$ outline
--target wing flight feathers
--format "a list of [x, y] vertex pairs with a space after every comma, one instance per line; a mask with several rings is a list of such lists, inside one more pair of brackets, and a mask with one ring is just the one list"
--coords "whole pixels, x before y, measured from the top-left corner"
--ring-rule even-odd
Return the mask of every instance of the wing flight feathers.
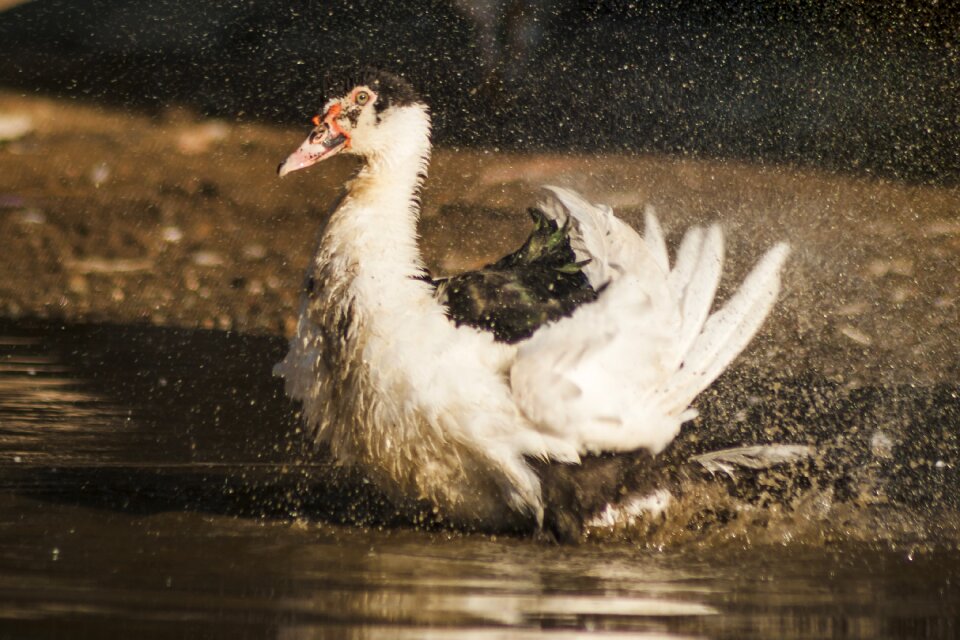
[[580, 454], [646, 448], [657, 454], [674, 438], [682, 423], [696, 415], [690, 404], [740, 354], [758, 330], [775, 303], [780, 287], [780, 273], [790, 250], [783, 242], [767, 252], [720, 311], [710, 314], [722, 271], [724, 244], [720, 226], [694, 227], [683, 237], [671, 270], [663, 231], [652, 207], [647, 207], [643, 237], [616, 217], [610, 208], [591, 204], [573, 191], [548, 186], [551, 197], [539, 205], [546, 216], [560, 224], [570, 223], [570, 245], [579, 261], [590, 260], [582, 269], [599, 293], [597, 301], [580, 306], [570, 317], [545, 325], [520, 345], [509, 376], [516, 403], [538, 430], [575, 446]]

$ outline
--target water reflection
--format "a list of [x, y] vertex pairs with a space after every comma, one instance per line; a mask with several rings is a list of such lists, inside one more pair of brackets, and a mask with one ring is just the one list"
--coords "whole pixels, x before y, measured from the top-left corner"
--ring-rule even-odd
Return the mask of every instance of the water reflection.
[[[124, 419], [127, 411], [91, 389], [89, 384], [71, 375], [71, 370], [53, 355], [34, 352], [43, 345], [39, 339], [26, 336], [0, 338], [0, 450], [0, 460], [21, 464], [48, 464], [61, 461], [63, 452], [81, 458], [108, 455], [116, 424]], [[56, 447], [49, 447], [50, 439], [56, 438]]]
[[[594, 570], [588, 570], [568, 554], [513, 541], [492, 542], [471, 538], [439, 539], [411, 540], [370, 549], [368, 553], [313, 574], [315, 588], [296, 601], [300, 607], [324, 618], [341, 619], [355, 624], [448, 627], [527, 628], [667, 631], [671, 625], [692, 617], [716, 615], [719, 610], [703, 602], [704, 594], [712, 592], [684, 570], [662, 568], [651, 558], [592, 557]], [[324, 567], [328, 550], [310, 551], [303, 566]], [[597, 567], [608, 566], [618, 578], [608, 581]], [[580, 559], [591, 558], [591, 551], [580, 551]], [[625, 573], [632, 573], [632, 579], [624, 580]], [[340, 593], [331, 599], [331, 591]]]
[[[73, 507], [3, 502], [3, 514], [15, 507], [30, 520], [16, 535], [7, 527], [0, 531], [0, 549], [19, 539], [19, 553], [4, 553], [0, 593], [0, 619], [4, 628], [29, 629], [39, 638], [69, 623], [72, 637], [101, 637], [120, 628], [138, 633], [176, 630], [176, 637], [366, 638], [371, 637], [567, 637], [584, 631], [604, 637], [718, 637], [741, 638], [867, 637], [940, 637], [957, 624], [956, 560], [942, 554], [907, 556], [858, 548], [829, 551], [763, 547], [674, 554], [646, 554], [624, 545], [562, 549], [523, 541], [399, 531], [378, 532], [314, 524], [259, 521], [173, 512], [140, 518]], [[69, 521], [69, 530], [50, 526]]]

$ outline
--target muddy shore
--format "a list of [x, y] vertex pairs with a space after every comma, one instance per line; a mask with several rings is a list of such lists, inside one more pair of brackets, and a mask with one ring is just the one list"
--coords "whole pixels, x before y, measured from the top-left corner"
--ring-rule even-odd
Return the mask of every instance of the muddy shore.
[[[299, 143], [307, 128], [202, 120], [183, 110], [150, 117], [85, 104], [0, 92], [0, 116], [28, 116], [30, 132], [0, 144], [0, 315], [7, 318], [38, 317], [97, 323], [138, 323], [289, 336], [294, 327], [302, 276], [328, 208], [355, 164], [345, 157], [280, 180], [275, 175], [276, 164]], [[652, 156], [525, 154], [439, 148], [434, 155], [421, 224], [425, 259], [433, 272], [454, 272], [484, 263], [517, 246], [530, 228], [524, 209], [535, 201], [541, 183], [568, 185], [612, 206], [629, 222], [640, 223], [644, 206], [653, 203], [674, 246], [687, 226], [719, 220], [728, 232], [728, 258], [724, 286], [734, 284], [766, 247], [783, 238], [794, 247], [778, 309], [740, 364], [772, 372], [813, 370], [847, 384], [956, 382], [960, 370], [960, 190], [866, 179], [809, 170]]]

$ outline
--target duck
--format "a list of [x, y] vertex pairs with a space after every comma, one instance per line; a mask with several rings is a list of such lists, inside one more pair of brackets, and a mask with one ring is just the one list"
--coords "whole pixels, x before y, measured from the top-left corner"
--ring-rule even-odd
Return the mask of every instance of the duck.
[[[776, 303], [790, 246], [781, 242], [767, 250], [722, 307], [711, 312], [722, 270], [724, 241], [720, 226], [693, 227], [684, 234], [671, 265], [664, 232], [653, 209], [646, 209], [642, 234], [617, 217], [609, 206], [593, 203], [572, 189], [548, 185], [539, 203], [528, 211], [534, 228], [521, 248], [482, 269], [436, 278], [427, 270], [418, 243], [420, 196], [431, 156], [431, 112], [409, 81], [383, 70], [364, 69], [327, 82], [323, 104], [306, 139], [277, 168], [281, 177], [342, 154], [362, 159], [328, 216], [306, 273], [296, 329], [284, 359], [274, 367], [289, 397], [300, 404], [306, 438], [326, 450], [337, 464], [356, 471], [397, 504], [422, 504], [449, 526], [488, 531], [548, 531], [563, 541], [581, 535], [584, 523], [613, 508], [629, 494], [621, 485], [637, 465], [648, 465], [697, 414], [693, 402], [747, 346]], [[559, 508], [572, 472], [586, 470], [608, 479], [604, 491], [591, 497]]]

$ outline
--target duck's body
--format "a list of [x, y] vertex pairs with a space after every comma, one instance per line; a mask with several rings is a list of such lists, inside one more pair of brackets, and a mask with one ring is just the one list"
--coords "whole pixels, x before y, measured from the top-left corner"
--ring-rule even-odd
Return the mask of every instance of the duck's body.
[[[720, 271], [722, 240], [718, 229], [688, 233], [672, 272], [656, 219], [648, 214], [646, 240], [615, 218], [609, 209], [590, 205], [573, 193], [557, 189], [535, 216], [538, 228], [523, 249], [483, 272], [433, 282], [425, 271], [417, 243], [418, 193], [428, 162], [430, 122], [426, 106], [411, 97], [404, 82], [384, 73], [364, 77], [346, 97], [328, 102], [318, 128], [280, 170], [285, 174], [348, 148], [367, 160], [329, 221], [310, 269], [296, 336], [277, 372], [286, 379], [287, 393], [303, 403], [306, 424], [338, 461], [361, 469], [373, 482], [398, 499], [425, 500], [451, 522], [488, 529], [516, 528], [526, 522], [543, 523], [544, 501], [541, 476], [531, 463], [578, 464], [586, 454], [662, 450], [692, 414], [689, 404], [745, 346], [773, 304], [787, 247], [772, 249], [725, 309], [706, 321]], [[489, 292], [504, 290], [499, 300]]]

